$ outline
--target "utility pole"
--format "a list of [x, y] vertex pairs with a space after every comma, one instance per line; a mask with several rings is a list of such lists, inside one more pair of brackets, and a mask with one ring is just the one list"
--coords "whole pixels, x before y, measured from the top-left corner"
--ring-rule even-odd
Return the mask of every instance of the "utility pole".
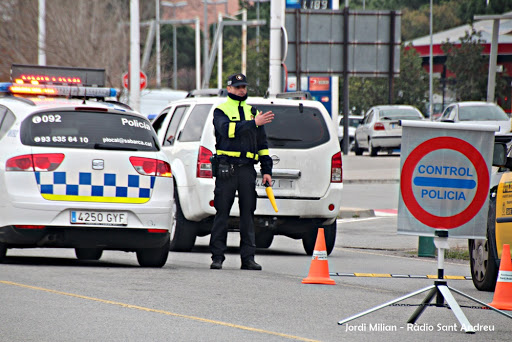
[[45, 0], [39, 0], [39, 18], [38, 23], [39, 27], [38, 40], [38, 65], [46, 65], [46, 58], [45, 49], [46, 51], [45, 40]]
[[139, 6], [139, 0], [130, 0], [130, 57], [129, 80], [130, 87], [129, 96], [129, 105], [136, 111], [140, 111], [140, 29]]

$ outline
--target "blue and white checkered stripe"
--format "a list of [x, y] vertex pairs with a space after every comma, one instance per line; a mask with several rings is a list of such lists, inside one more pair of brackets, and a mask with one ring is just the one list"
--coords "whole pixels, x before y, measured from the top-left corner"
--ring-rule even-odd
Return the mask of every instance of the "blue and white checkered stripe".
[[149, 201], [155, 182], [155, 176], [128, 175], [120, 177], [119, 175], [110, 173], [82, 172], [78, 173], [56, 172], [35, 172], [36, 181], [40, 191], [44, 198], [54, 200], [66, 200], [108, 202], [143, 203]]

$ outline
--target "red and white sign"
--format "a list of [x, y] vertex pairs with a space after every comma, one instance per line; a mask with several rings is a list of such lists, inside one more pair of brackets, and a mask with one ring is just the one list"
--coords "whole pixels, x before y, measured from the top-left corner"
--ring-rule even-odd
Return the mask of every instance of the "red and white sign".
[[[147, 84], [147, 77], [144, 72], [140, 71], [140, 90], [142, 90], [146, 88]], [[123, 87], [126, 89], [130, 90], [129, 83], [129, 74], [127, 71], [124, 75], [123, 73]]]
[[402, 121], [401, 169], [400, 176], [400, 192], [398, 210], [398, 233], [415, 235], [434, 236], [436, 229], [449, 230], [449, 237], [466, 238], [485, 238], [486, 230], [491, 165], [494, 141], [494, 127], [483, 127], [472, 125], [425, 122]]

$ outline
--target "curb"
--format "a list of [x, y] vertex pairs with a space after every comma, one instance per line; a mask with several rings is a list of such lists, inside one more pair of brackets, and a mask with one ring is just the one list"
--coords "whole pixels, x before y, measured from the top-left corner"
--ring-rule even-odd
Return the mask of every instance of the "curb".
[[339, 219], [356, 218], [358, 218], [375, 217], [375, 213], [373, 209], [369, 209], [347, 208], [340, 208], [340, 210], [338, 216]]

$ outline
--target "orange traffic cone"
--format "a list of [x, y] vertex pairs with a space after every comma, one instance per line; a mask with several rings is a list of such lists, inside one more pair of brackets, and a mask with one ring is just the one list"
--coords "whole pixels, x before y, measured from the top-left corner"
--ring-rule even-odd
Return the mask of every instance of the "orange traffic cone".
[[512, 265], [510, 251], [510, 244], [504, 244], [501, 259], [497, 282], [494, 295], [493, 301], [490, 303], [488, 305], [501, 310], [512, 310]]
[[319, 228], [316, 241], [313, 255], [309, 273], [307, 278], [302, 279], [302, 284], [320, 284], [335, 285], [335, 281], [330, 278], [329, 274], [326, 248], [324, 232], [324, 228]]

